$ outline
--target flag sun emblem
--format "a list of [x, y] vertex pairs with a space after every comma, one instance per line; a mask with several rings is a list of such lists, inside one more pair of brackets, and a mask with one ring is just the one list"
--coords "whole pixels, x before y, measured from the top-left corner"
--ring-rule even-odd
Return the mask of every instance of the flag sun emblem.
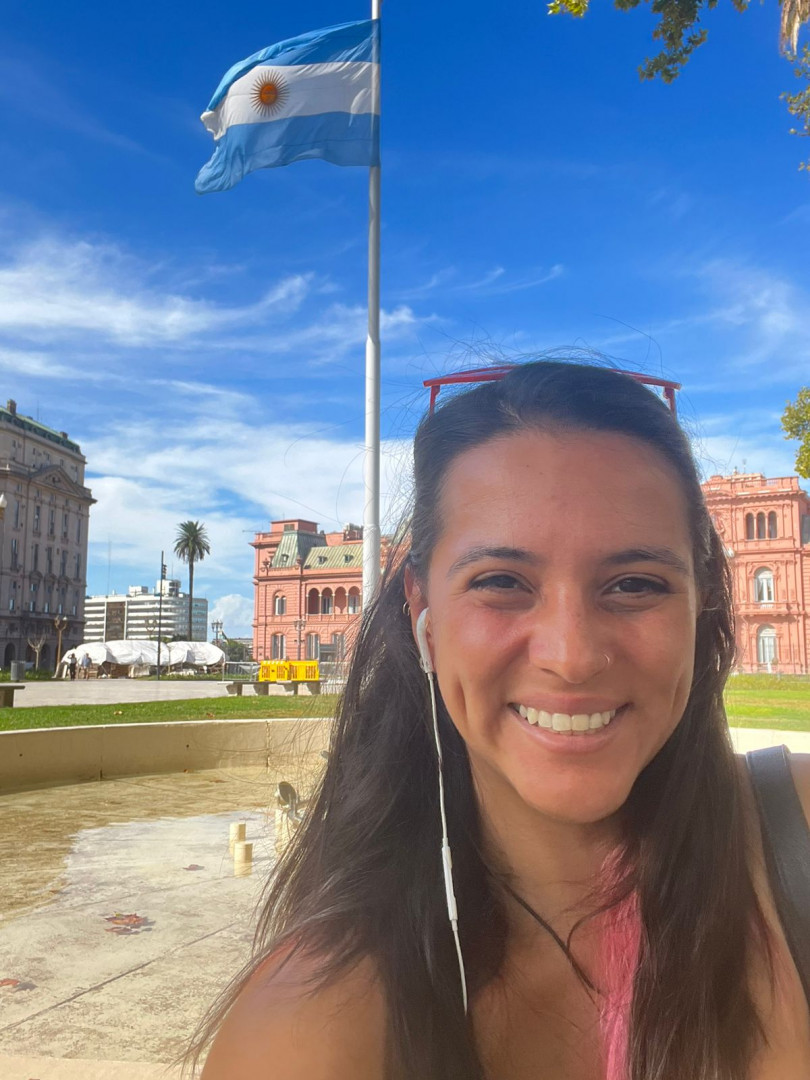
[[289, 96], [289, 91], [286, 84], [282, 78], [276, 74], [270, 75], [264, 72], [256, 81], [252, 90], [252, 97], [254, 106], [260, 113], [271, 115], [281, 109]]

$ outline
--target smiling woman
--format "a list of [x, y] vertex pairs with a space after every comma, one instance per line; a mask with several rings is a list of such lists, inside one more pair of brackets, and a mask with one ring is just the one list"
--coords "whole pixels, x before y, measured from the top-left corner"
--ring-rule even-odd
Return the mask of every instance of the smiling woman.
[[792, 1080], [810, 1075], [810, 1025], [801, 982], [776, 915], [751, 785], [732, 752], [721, 698], [734, 651], [730, 581], [721, 543], [706, 511], [687, 441], [666, 405], [636, 381], [607, 369], [544, 361], [520, 366], [505, 377], [454, 397], [421, 422], [414, 447], [415, 499], [407, 547], [392, 555], [378, 599], [364, 618], [322, 785], [270, 884], [253, 961], [214, 1010], [194, 1046], [197, 1057], [215, 1033], [203, 1080], [242, 1080], [268, 1074], [341, 1080]]

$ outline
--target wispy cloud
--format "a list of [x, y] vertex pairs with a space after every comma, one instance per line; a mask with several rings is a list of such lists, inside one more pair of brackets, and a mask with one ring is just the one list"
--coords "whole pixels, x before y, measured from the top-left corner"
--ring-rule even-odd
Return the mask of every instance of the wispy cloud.
[[231, 307], [168, 292], [148, 280], [152, 271], [135, 258], [113, 245], [44, 237], [20, 247], [0, 267], [0, 330], [31, 341], [46, 342], [69, 339], [71, 335], [89, 334], [122, 346], [133, 347], [180, 343], [235, 326], [255, 325], [273, 314], [288, 315], [298, 309], [310, 291], [311, 275], [299, 274], [281, 278], [256, 301], [245, 306]]
[[541, 286], [562, 276], [565, 271], [562, 264], [554, 264], [549, 270], [535, 269], [512, 277], [502, 265], [495, 266], [479, 276], [470, 280], [459, 280], [457, 267], [447, 267], [432, 274], [430, 278], [422, 284], [397, 293], [403, 299], [419, 299], [432, 294], [459, 295], [468, 293], [483, 296], [497, 296], [526, 290]]
[[[107, 145], [116, 150], [146, 155], [157, 156], [135, 140], [107, 127], [74, 100], [66, 89], [73, 81], [53, 57], [49, 57], [46, 68], [26, 60], [5, 55], [0, 57], [0, 101], [20, 115], [26, 116], [37, 123], [60, 128], [82, 138]], [[59, 107], [53, 108], [54, 85], [59, 85]]]

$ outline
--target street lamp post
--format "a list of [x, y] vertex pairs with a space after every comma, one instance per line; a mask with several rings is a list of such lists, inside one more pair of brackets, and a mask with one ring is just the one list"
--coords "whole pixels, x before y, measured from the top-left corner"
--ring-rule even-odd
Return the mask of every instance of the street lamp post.
[[161, 645], [162, 623], [163, 585], [166, 575], [166, 566], [164, 560], [164, 551], [161, 551], [160, 577], [159, 586], [158, 628], [157, 649], [157, 663], [156, 676], [159, 681], [161, 677]]
[[297, 659], [301, 661], [302, 637], [302, 631], [306, 624], [306, 618], [304, 617], [293, 620], [293, 626], [297, 633]]

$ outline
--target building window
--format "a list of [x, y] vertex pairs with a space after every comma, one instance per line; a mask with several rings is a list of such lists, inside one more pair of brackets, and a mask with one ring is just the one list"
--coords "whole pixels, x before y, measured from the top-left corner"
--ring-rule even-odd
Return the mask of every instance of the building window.
[[68, 552], [64, 549], [61, 553], [60, 568], [60, 575], [64, 577], [67, 573], [67, 562]]
[[9, 611], [14, 611], [15, 609], [15, 597], [10, 595], [9, 600]]
[[769, 667], [776, 662], [777, 656], [776, 646], [777, 642], [776, 632], [774, 627], [766, 625], [758, 628], [757, 633], [757, 658], [759, 664]]
[[755, 598], [757, 603], [773, 603], [774, 599], [774, 583], [773, 574], [771, 570], [767, 568], [761, 568], [754, 574], [755, 590]]
[[79, 543], [81, 542], [81, 518], [77, 518], [76, 537], [76, 542]]
[[286, 597], [282, 594], [277, 594], [274, 598], [274, 614], [277, 616], [282, 616], [286, 614]]
[[777, 538], [778, 533], [777, 524], [777, 515], [775, 511], [771, 511], [768, 515], [768, 538], [771, 539]]
[[321, 595], [321, 614], [330, 615], [333, 613], [333, 595], [331, 589], [326, 588]]
[[52, 509], [49, 510], [48, 528], [48, 532], [49, 536], [55, 536], [55, 511]]
[[313, 588], [309, 591], [307, 599], [307, 615], [317, 615], [320, 610], [320, 599], [318, 590]]
[[69, 515], [66, 511], [63, 515], [62, 538], [67, 540], [69, 529]]
[[21, 512], [21, 505], [19, 500], [15, 500], [14, 524], [14, 528], [19, 528], [20, 524]]
[[11, 564], [10, 569], [15, 570], [19, 569], [18, 560], [19, 562], [19, 554], [18, 541], [16, 538], [12, 538], [11, 543], [11, 551], [10, 555], [11, 559]]
[[285, 635], [281, 634], [272, 634], [271, 647], [272, 651], [271, 658], [274, 660], [281, 660], [285, 658], [286, 654], [286, 646]]
[[745, 515], [745, 536], [746, 540], [751, 540], [755, 539], [755, 527], [754, 516], [751, 512]]
[[34, 532], [39, 533], [40, 529], [41, 506], [35, 505], [34, 509], [33, 524], [33, 528]]
[[764, 513], [761, 512], [756, 515], [756, 539], [766, 539], [766, 530], [765, 517]]
[[308, 633], [306, 639], [306, 659], [311, 660], [318, 660], [320, 655], [320, 638], [318, 633]]
[[52, 547], [46, 547], [46, 570], [47, 574], [53, 574], [53, 551]]
[[38, 567], [39, 547], [38, 543], [34, 543], [32, 547], [32, 571], [38, 571]]
[[335, 655], [335, 659], [342, 662], [345, 658], [345, 636], [341, 633], [336, 633], [332, 635], [332, 643], [334, 647]]
[[349, 614], [358, 614], [360, 611], [360, 596], [359, 589], [354, 587], [349, 590], [347, 609]]
[[78, 553], [75, 557], [75, 572], [74, 576], [77, 580], [80, 578], [81, 562], [81, 557]]

